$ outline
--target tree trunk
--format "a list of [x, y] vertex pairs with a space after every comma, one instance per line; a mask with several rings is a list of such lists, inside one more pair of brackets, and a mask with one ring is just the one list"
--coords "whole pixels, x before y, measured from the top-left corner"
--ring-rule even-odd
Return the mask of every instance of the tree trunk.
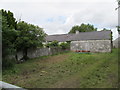
[[23, 60], [25, 60], [25, 61], [29, 59], [27, 55], [27, 49], [26, 47], [23, 51]]

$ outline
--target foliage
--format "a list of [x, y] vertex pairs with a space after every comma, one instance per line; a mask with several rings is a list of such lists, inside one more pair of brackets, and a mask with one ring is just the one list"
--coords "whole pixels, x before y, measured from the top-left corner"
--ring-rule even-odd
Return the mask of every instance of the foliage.
[[2, 9], [3, 10], [0, 10], [2, 17], [2, 61], [3, 65], [2, 63], [3, 68], [8, 67], [6, 66], [11, 67], [14, 65], [12, 64], [16, 62], [9, 59], [7, 59], [8, 55], [10, 55], [14, 53], [15, 53], [15, 44], [14, 43], [16, 39], [17, 35], [17, 31], [15, 30], [16, 26], [16, 22], [12, 12], [8, 11], [8, 12]]
[[120, 26], [117, 26], [117, 28], [120, 35]]
[[27, 51], [29, 48], [36, 47], [41, 47], [42, 45], [42, 41], [44, 41], [45, 34], [42, 28], [41, 28], [37, 26], [35, 26], [31, 24], [29, 24], [23, 21], [22, 21], [18, 23], [17, 26], [17, 30], [19, 33], [18, 37], [16, 39], [15, 43], [17, 51], [22, 50], [24, 51], [22, 52], [26, 55], [24, 56], [27, 57]]
[[102, 32], [103, 31], [106, 31], [110, 29], [103, 28]]
[[82, 24], [79, 26], [80, 25], [73, 26], [69, 33], [75, 33], [76, 31], [83, 32], [84, 32], [97, 31], [97, 27], [96, 29], [93, 25], [87, 24]]
[[2, 69], [4, 70], [5, 69], [9, 69], [13, 67], [15, 65], [16, 61], [15, 59], [11, 59], [5, 58], [3, 62], [2, 63], [2, 67], [3, 65]]
[[17, 49], [22, 49], [25, 50], [23, 49], [33, 47], [42, 46], [42, 41], [44, 40], [45, 32], [44, 34], [43, 29], [37, 26], [35, 26], [31, 24], [27, 24], [26, 22], [22, 21], [23, 22], [19, 22], [17, 25], [17, 29], [19, 33], [19, 35], [16, 40], [16, 45]]
[[2, 16], [4, 16], [7, 20], [7, 24], [10, 29], [14, 29], [12, 28], [16, 29], [17, 27], [17, 22], [15, 18], [14, 17], [13, 13], [8, 10], [8, 11], [2, 9], [1, 12], [2, 10]]
[[[17, 36], [17, 30], [16, 32], [15, 27], [11, 26], [13, 25], [9, 23], [9, 19], [7, 19], [8, 17], [6, 16], [9, 16], [10, 10], [8, 14], [6, 11], [2, 10], [1, 9], [2, 13], [2, 54], [3, 58], [7, 56], [8, 55], [13, 53], [13, 51], [15, 51], [14, 47], [14, 43]], [[10, 17], [13, 18], [15, 17]]]
[[47, 43], [46, 45], [45, 43], [45, 47], [50, 48], [50, 43]]
[[[0, 9], [0, 23], [3, 23], [1, 24], [3, 25], [0, 24], [0, 27], [2, 27], [2, 57], [3, 67], [6, 67], [6, 65], [11, 66], [12, 66], [13, 61], [10, 59], [8, 59], [8, 56], [16, 53], [17, 51], [22, 50], [23, 50], [24, 55], [23, 59], [27, 59], [27, 49], [33, 47], [40, 47], [42, 46], [42, 42], [44, 39], [45, 34], [43, 30], [44, 29], [37, 26], [35, 26], [31, 24], [29, 24], [23, 21], [17, 22], [12, 12], [8, 11], [2, 9], [1, 11]], [[8, 63], [11, 62], [12, 62], [12, 63]]]
[[70, 48], [70, 44], [68, 43], [64, 43], [64, 42], [60, 44], [60, 46], [62, 49], [66, 49]]
[[59, 46], [58, 41], [54, 41], [50, 43], [47, 43], [45, 46], [49, 48], [49, 47], [53, 48], [51, 47], [58, 47]]

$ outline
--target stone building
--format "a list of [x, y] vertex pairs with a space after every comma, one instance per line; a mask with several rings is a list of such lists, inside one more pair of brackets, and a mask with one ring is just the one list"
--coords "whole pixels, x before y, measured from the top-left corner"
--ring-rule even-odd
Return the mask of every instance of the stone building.
[[116, 48], [120, 48], [120, 36], [115, 40], [113, 42], [113, 47]]
[[70, 42], [70, 47], [71, 51], [81, 50], [93, 52], [111, 52], [112, 44], [111, 36], [112, 32], [110, 31], [101, 31], [85, 32], [80, 32], [79, 34], [78, 30], [75, 34], [66, 34], [54, 35], [50, 35], [46, 36], [46, 42], [58, 41], [59, 42]]

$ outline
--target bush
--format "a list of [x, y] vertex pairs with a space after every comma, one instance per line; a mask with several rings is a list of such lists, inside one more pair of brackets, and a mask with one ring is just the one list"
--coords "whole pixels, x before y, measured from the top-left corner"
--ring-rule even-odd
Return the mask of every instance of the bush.
[[70, 46], [70, 44], [68, 43], [61, 43], [60, 46], [62, 49], [68, 49]]
[[59, 47], [58, 41], [54, 41], [52, 42], [45, 45], [45, 46], [49, 48], [50, 46], [50, 48], [55, 47]]

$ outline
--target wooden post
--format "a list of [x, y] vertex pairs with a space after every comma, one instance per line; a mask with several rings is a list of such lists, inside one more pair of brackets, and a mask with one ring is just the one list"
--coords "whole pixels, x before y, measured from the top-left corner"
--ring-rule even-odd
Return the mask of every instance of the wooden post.
[[117, 0], [118, 4], [118, 7], [114, 10], [118, 10], [118, 24], [117, 28], [119, 35], [120, 33], [120, 0]]

